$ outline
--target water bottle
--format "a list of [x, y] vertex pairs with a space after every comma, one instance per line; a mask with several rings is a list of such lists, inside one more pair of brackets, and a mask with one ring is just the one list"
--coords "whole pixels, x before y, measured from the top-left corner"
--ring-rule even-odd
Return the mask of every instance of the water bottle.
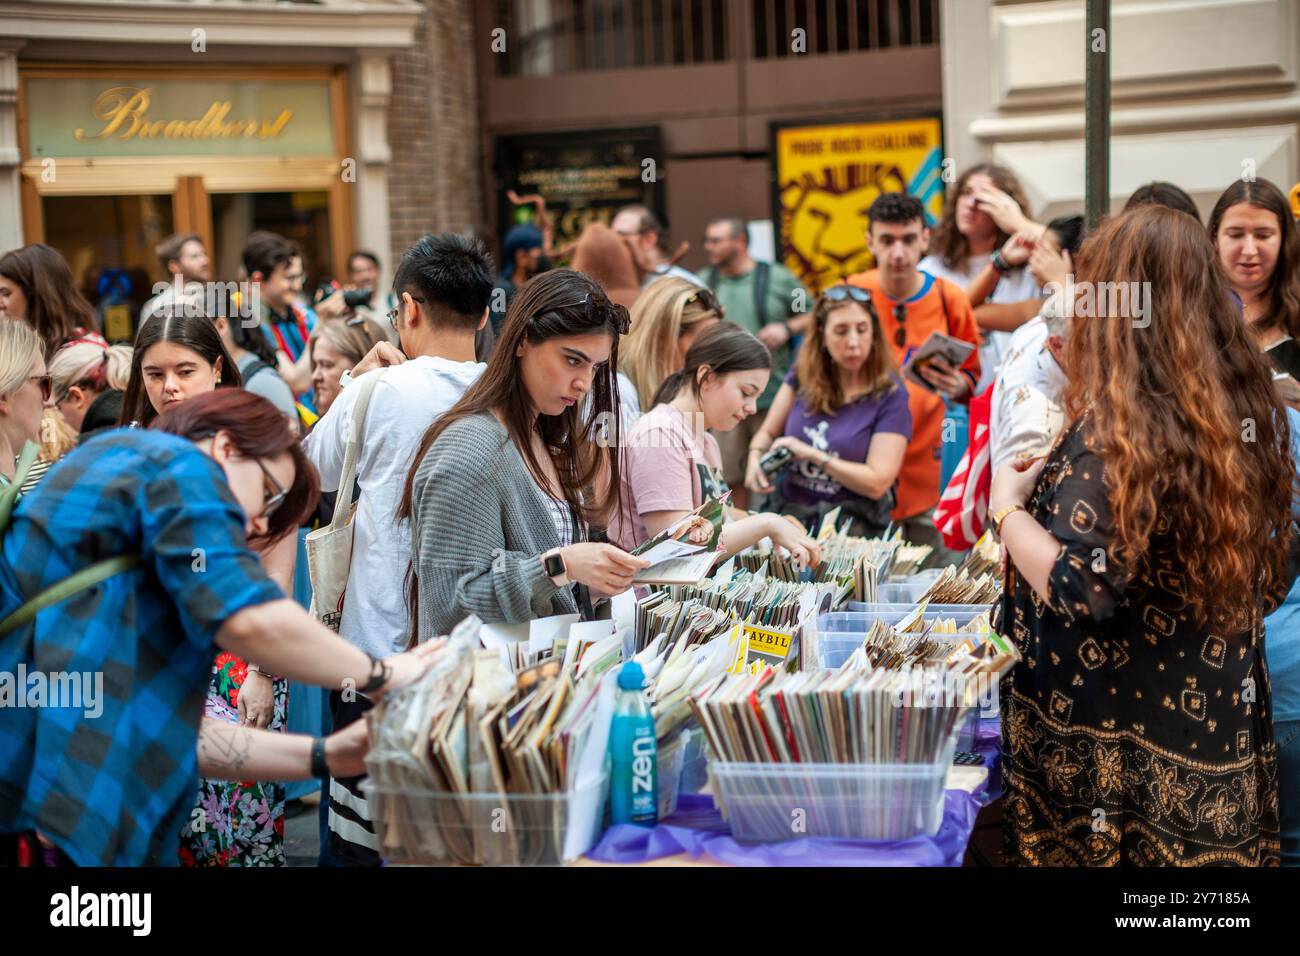
[[628, 823], [645, 826], [654, 826], [657, 819], [658, 800], [657, 789], [657, 754], [654, 722], [643, 692], [644, 674], [641, 665], [634, 661], [627, 661], [618, 674], [618, 695], [610, 733], [610, 755], [612, 768], [611, 817], [613, 824]]

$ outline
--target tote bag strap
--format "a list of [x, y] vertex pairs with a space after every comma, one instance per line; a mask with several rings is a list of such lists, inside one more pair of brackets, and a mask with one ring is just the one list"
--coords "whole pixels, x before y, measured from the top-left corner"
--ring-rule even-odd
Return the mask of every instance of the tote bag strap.
[[356, 385], [360, 390], [359, 397], [353, 411], [351, 429], [346, 446], [341, 480], [333, 516], [329, 527], [332, 531], [341, 528], [351, 514], [351, 505], [355, 485], [357, 460], [371, 397], [378, 382], [384, 375], [383, 370], [376, 373], [365, 375]]

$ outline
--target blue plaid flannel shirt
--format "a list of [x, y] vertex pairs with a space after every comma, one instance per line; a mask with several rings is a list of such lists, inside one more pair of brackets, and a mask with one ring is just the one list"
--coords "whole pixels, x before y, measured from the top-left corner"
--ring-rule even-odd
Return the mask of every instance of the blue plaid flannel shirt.
[[56, 465], [36, 489], [20, 501], [0, 548], [0, 618], [10, 613], [29, 597], [99, 559], [139, 553], [142, 565], [40, 612], [34, 623], [0, 639], [0, 675], [26, 671], [103, 674], [98, 716], [85, 706], [18, 707], [0, 700], [0, 832], [41, 831], [78, 865], [175, 865], [182, 826], [188, 821], [198, 784], [196, 742], [219, 629], [236, 611], [284, 597], [245, 542], [244, 515], [219, 466], [187, 440], [160, 432], [120, 429], [93, 438]]

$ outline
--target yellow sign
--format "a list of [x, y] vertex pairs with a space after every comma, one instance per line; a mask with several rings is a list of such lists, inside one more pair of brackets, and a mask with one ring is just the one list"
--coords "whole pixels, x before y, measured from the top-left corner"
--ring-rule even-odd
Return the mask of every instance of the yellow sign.
[[198, 139], [248, 137], [270, 139], [278, 137], [295, 112], [290, 109], [282, 109], [275, 118], [227, 120], [234, 106], [230, 101], [213, 101], [201, 118], [183, 119], [152, 119], [147, 116], [150, 105], [151, 88], [114, 87], [101, 93], [93, 105], [92, 112], [104, 125], [96, 134], [81, 128], [75, 129], [75, 138], [80, 141], [101, 140], [111, 137], [126, 142], [138, 136], [143, 139]]
[[907, 191], [921, 199], [933, 226], [942, 210], [944, 187], [940, 121], [936, 117], [913, 120], [778, 128], [776, 132], [775, 162], [782, 260], [808, 288], [818, 291], [849, 275], [869, 269], [874, 264], [866, 243], [867, 209], [881, 192]]

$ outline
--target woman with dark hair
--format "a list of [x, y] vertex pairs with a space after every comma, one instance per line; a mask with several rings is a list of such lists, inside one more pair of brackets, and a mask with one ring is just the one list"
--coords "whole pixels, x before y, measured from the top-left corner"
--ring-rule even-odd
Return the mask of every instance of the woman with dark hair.
[[1277, 765], [1261, 619], [1287, 592], [1294, 473], [1287, 420], [1275, 396], [1267, 363], [1246, 333], [1203, 228], [1186, 215], [1161, 206], [1144, 205], [1105, 222], [1085, 242], [1078, 261], [1078, 285], [1105, 282], [1151, 290], [1143, 316], [1100, 295], [1087, 308], [1081, 298], [1065, 353], [1067, 428], [1046, 458], [1003, 465], [989, 491], [991, 520], [1010, 564], [995, 627], [1013, 639], [1022, 657], [1001, 686], [1007, 837], [1015, 861], [1032, 865], [1276, 865], [1279, 856]]
[[[614, 530], [614, 539], [627, 548], [635, 547], [680, 521], [708, 499], [727, 493], [719, 444], [710, 430], [728, 432], [753, 413], [770, 377], [771, 354], [759, 339], [733, 323], [718, 322], [700, 333], [687, 352], [683, 368], [669, 376], [655, 396], [652, 410], [640, 419], [627, 438], [621, 515]], [[798, 520], [769, 513], [751, 514], [731, 508], [716, 544], [721, 551], [736, 554], [766, 537], [790, 551], [802, 565], [815, 563], [819, 552]]]
[[425, 432], [407, 479], [397, 518], [412, 521], [412, 577], [409, 597], [419, 639], [445, 633], [470, 613], [487, 622], [519, 623], [550, 614], [588, 611], [587, 596], [606, 597], [625, 590], [645, 561], [592, 538], [606, 527], [619, 506], [621, 427], [616, 373], [619, 337], [627, 332], [628, 310], [611, 302], [594, 280], [572, 270], [559, 268], [532, 279], [513, 300], [488, 367], [458, 402]]
[[[824, 291], [814, 304], [812, 328], [750, 447], [746, 482], [753, 491], [770, 495], [764, 506], [779, 513], [793, 515], [810, 526], [835, 507], [852, 521], [852, 534], [868, 537], [884, 534], [894, 502], [892, 492], [912, 432], [908, 398], [869, 292], [856, 286], [836, 285]], [[781, 473], [777, 488], [759, 466], [763, 455], [776, 448], [788, 448], [794, 459]]]
[[87, 332], [97, 331], [98, 326], [94, 309], [77, 288], [67, 261], [55, 250], [46, 244], [34, 243], [9, 252], [0, 257], [0, 316], [26, 321], [41, 335], [46, 357], [52, 357], [61, 345]]
[[1267, 180], [1258, 179], [1252, 181], [1238, 180], [1226, 189], [1215, 204], [1208, 222], [1208, 230], [1230, 284], [1241, 300], [1244, 318], [1263, 349], [1268, 349], [1287, 338], [1300, 338], [1300, 231], [1295, 227], [1286, 198], [1277, 186]]
[[[58, 671], [106, 677], [81, 706], [10, 709], [0, 736], [0, 832], [31, 837], [36, 830], [76, 865], [175, 865], [181, 828], [190, 824], [199, 774], [238, 780], [360, 774], [365, 741], [355, 731], [317, 742], [201, 718], [215, 650], [227, 651], [295, 680], [325, 687], [351, 686], [370, 696], [404, 684], [423, 673], [429, 662], [425, 649], [379, 661], [346, 643], [291, 600], [268, 578], [248, 541], [289, 537], [315, 505], [318, 481], [277, 409], [260, 397], [232, 388], [201, 395], [168, 411], [151, 429], [119, 429], [95, 437], [68, 455], [14, 513], [3, 539], [0, 582], [0, 670]], [[9, 618], [21, 605], [75, 575], [82, 588], [20, 620]]]
[[1162, 181], [1153, 181], [1137, 188], [1131, 195], [1124, 206], [1124, 212], [1145, 204], [1161, 205], [1191, 215], [1199, 224], [1201, 221], [1199, 210], [1188, 193], [1173, 183]]
[[276, 351], [256, 323], [247, 323], [239, 313], [237, 300], [232, 295], [228, 301], [228, 307], [212, 319], [215, 328], [240, 375], [244, 388], [271, 401], [296, 427], [299, 423], [301, 411], [292, 390], [278, 372]]
[[119, 424], [148, 426], [157, 416], [196, 395], [209, 392], [216, 388], [239, 388], [243, 384], [238, 368], [223, 344], [212, 320], [206, 315], [177, 314], [156, 314], [139, 329], [134, 347], [131, 371], [126, 389]]

